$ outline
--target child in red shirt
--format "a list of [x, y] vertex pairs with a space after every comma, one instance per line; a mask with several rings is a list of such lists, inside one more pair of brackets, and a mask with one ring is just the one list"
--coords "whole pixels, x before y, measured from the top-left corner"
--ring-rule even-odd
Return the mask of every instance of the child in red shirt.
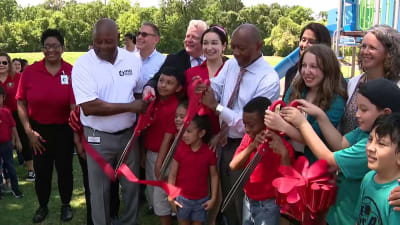
[[274, 197], [275, 192], [271, 182], [280, 175], [278, 171], [280, 165], [290, 165], [294, 153], [286, 148], [281, 139], [281, 137], [273, 132], [265, 132], [266, 128], [264, 121], [264, 114], [270, 104], [270, 100], [264, 97], [256, 97], [246, 104], [243, 110], [243, 120], [246, 132], [239, 147], [238, 147], [230, 164], [231, 169], [234, 170], [245, 167], [254, 156], [258, 146], [268, 138], [269, 149], [265, 152], [263, 157], [254, 170], [244, 187], [245, 197], [243, 220], [243, 225], [264, 224], [279, 225], [280, 215], [280, 207], [276, 205]]
[[[207, 211], [213, 207], [216, 201], [218, 188], [218, 175], [216, 165], [216, 158], [215, 154], [206, 143], [209, 141], [211, 126], [208, 116], [195, 116], [183, 135], [182, 140], [171, 164], [171, 169], [168, 182], [181, 188], [182, 190], [180, 196], [175, 200], [169, 198], [170, 203], [177, 212], [178, 221], [180, 225], [199, 225], [206, 222], [207, 216]], [[208, 177], [211, 177], [211, 200], [208, 196]]]
[[[163, 141], [172, 141], [176, 132], [176, 127], [174, 123], [175, 113], [179, 102], [178, 101], [176, 94], [181, 91], [185, 82], [183, 72], [174, 67], [165, 67], [161, 70], [161, 74], [158, 80], [157, 87], [157, 97], [154, 104], [153, 121], [149, 127], [145, 130], [144, 137], [144, 145], [146, 150], [146, 158], [145, 167], [147, 180], [157, 180], [155, 173], [155, 164]], [[172, 210], [168, 202], [167, 195], [161, 188], [156, 187], [154, 188], [148, 188], [151, 204], [153, 206], [155, 214], [160, 217], [162, 225], [172, 225], [172, 218], [171, 216]], [[169, 136], [169, 140], [164, 140], [164, 136]]]
[[[11, 182], [11, 186], [12, 192], [16, 198], [21, 198], [25, 195], [19, 190], [18, 180], [15, 168], [13, 162], [13, 154], [12, 145], [16, 146], [19, 151], [23, 149], [16, 129], [16, 125], [11, 113], [7, 108], [3, 106], [6, 96], [4, 88], [0, 86], [0, 162], [2, 158], [4, 164], [4, 168], [8, 171]], [[2, 185], [2, 180], [1, 178], [0, 183]]]

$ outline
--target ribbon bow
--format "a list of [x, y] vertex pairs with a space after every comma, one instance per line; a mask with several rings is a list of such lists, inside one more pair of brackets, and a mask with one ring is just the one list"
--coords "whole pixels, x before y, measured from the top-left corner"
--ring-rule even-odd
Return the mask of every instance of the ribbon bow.
[[318, 160], [309, 167], [309, 162], [306, 157], [302, 156], [298, 158], [293, 167], [281, 165], [279, 170], [283, 177], [274, 179], [272, 183], [277, 190], [276, 197], [277, 204], [281, 206], [281, 212], [288, 214], [298, 220], [302, 221], [304, 225], [315, 224], [319, 213], [323, 212], [329, 208], [335, 201], [336, 190], [336, 186], [331, 184], [332, 176], [328, 171], [329, 167], [328, 163], [324, 160]]

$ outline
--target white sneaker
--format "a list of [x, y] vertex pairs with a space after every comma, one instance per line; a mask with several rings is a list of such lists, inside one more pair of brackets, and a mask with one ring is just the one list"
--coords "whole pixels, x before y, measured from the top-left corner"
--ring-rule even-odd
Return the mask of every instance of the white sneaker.
[[30, 170], [29, 172], [28, 170], [28, 178], [27, 176], [26, 181], [34, 182], [35, 180], [35, 176], [36, 178], [35, 172]]

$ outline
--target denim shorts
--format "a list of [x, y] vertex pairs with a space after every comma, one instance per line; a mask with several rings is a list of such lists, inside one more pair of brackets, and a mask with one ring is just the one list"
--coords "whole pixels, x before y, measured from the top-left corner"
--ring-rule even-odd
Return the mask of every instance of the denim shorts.
[[280, 221], [280, 207], [275, 203], [275, 199], [269, 199], [261, 201], [253, 200], [245, 196], [243, 207], [243, 225], [279, 225]]
[[187, 199], [187, 198], [180, 196], [179, 195], [176, 199], [177, 203], [178, 201], [182, 206], [182, 208], [178, 207], [177, 208], [177, 215], [178, 219], [192, 221], [201, 222], [205, 223], [207, 219], [207, 212], [202, 205], [204, 203], [209, 200], [208, 196], [204, 198], [196, 200]]

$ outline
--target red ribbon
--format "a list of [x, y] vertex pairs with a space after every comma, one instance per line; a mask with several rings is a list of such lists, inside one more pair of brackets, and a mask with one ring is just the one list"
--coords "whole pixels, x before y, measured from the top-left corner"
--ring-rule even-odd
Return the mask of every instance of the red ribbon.
[[200, 83], [207, 85], [210, 85], [210, 81], [207, 79], [208, 80], [203, 80], [200, 78], [198, 78], [191, 83], [192, 87], [188, 89], [189, 101], [189, 103], [187, 113], [184, 119], [184, 127], [186, 128], [190, 123], [195, 116], [196, 114], [201, 115], [207, 115], [210, 110], [201, 103], [201, 99], [204, 94], [204, 92], [200, 93], [196, 93], [195, 90], [196, 86]]
[[281, 206], [281, 212], [290, 215], [296, 219], [302, 221], [304, 225], [316, 224], [320, 213], [324, 213], [330, 206], [334, 204], [337, 189], [336, 186], [331, 184], [332, 176], [328, 170], [329, 168], [328, 163], [324, 160], [319, 160], [310, 166], [306, 157], [302, 156], [298, 158], [293, 167], [281, 165], [279, 170], [283, 177], [274, 179], [272, 183], [276, 190], [276, 198], [277, 204]]
[[[78, 121], [70, 120], [70, 124], [73, 124], [74, 131], [80, 135], [83, 147], [89, 155], [100, 167], [104, 172], [113, 182], [116, 178], [114, 170], [110, 164], [106, 162], [104, 158], [88, 143], [84, 135], [83, 127], [79, 119], [80, 112], [80, 108], [76, 107], [73, 113], [77, 115]], [[122, 164], [117, 171], [119, 175], [123, 174], [131, 182], [141, 183], [148, 185], [161, 187], [167, 194], [175, 197], [179, 195], [181, 189], [166, 183], [162, 181], [155, 181], [139, 180], [129, 168], [126, 164]], [[153, 120], [152, 114], [154, 106], [154, 101], [149, 104], [149, 105], [145, 114], [141, 115], [138, 120], [138, 122], [133, 133], [134, 137], [138, 137], [143, 130], [150, 125]], [[128, 152], [131, 148], [135, 140], [133, 140], [128, 147]], [[147, 100], [153, 96], [147, 96]]]
[[181, 189], [181, 188], [175, 186], [162, 181], [157, 180], [159, 181], [142, 180], [138, 179], [126, 164], [122, 164], [118, 169], [118, 175], [123, 175], [131, 182], [133, 182], [147, 185], [156, 186], [162, 188], [171, 198], [175, 198], [180, 195]]

